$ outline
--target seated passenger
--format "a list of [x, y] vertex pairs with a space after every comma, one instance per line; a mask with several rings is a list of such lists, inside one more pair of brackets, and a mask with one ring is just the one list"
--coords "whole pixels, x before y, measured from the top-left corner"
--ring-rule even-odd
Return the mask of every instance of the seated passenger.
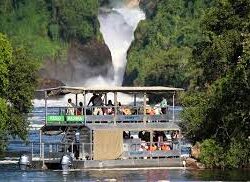
[[157, 150], [157, 146], [153, 144], [151, 145], [153, 146], [149, 146], [148, 150], [151, 151], [156, 151]]
[[77, 109], [77, 115], [83, 115], [83, 103], [81, 102], [79, 102], [79, 107]]
[[120, 101], [119, 103], [118, 101], [118, 110], [117, 108], [118, 112], [118, 116], [119, 115], [123, 114], [123, 108]]
[[114, 114], [114, 106], [111, 100], [109, 100], [107, 105], [105, 106], [109, 106], [111, 107], [107, 107], [106, 112], [106, 114], [110, 115]]
[[169, 151], [170, 150], [170, 146], [166, 144], [164, 144], [161, 146], [161, 150], [165, 151]]
[[69, 98], [68, 100], [66, 114], [69, 115], [74, 115], [75, 108], [75, 104], [71, 102], [73, 101]]
[[126, 115], [132, 115], [132, 113], [130, 109], [128, 108], [124, 108], [123, 110], [123, 114]]

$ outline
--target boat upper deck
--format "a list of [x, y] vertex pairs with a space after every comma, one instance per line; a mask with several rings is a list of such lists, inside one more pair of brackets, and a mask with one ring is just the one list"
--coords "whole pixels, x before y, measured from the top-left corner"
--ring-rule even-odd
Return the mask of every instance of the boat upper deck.
[[[46, 125], [57, 126], [80, 125], [89, 125], [87, 126], [98, 124], [99, 129], [101, 128], [100, 124], [103, 124], [104, 129], [106, 125], [114, 124], [120, 127], [131, 127], [133, 123], [136, 130], [136, 127], [141, 128], [147, 124], [157, 126], [157, 128], [165, 127], [175, 129], [177, 128], [174, 124], [180, 120], [177, 113], [180, 111], [176, 109], [175, 102], [175, 96], [177, 92], [185, 90], [181, 88], [165, 87], [158, 86], [152, 87], [77, 87], [72, 87], [62, 86], [60, 87], [37, 90], [44, 93], [45, 107], [45, 121]], [[75, 102], [72, 106], [62, 107], [54, 107], [54, 112], [49, 114], [48, 110], [47, 101], [50, 96], [59, 96], [67, 94], [75, 94], [76, 97]], [[147, 94], [172, 94], [172, 106], [168, 105], [164, 106], [160, 105], [149, 105], [147, 102]], [[87, 105], [86, 95], [90, 93], [98, 94], [105, 97], [101, 100], [103, 104], [89, 106], [89, 102]], [[134, 102], [129, 105], [122, 105], [118, 103], [117, 93], [120, 92], [132, 95]], [[109, 105], [107, 101], [107, 93], [113, 93], [114, 95], [113, 100], [115, 104]], [[78, 99], [79, 94], [83, 95], [84, 99], [83, 104], [79, 106]], [[141, 95], [140, 102], [138, 102], [138, 95]]]

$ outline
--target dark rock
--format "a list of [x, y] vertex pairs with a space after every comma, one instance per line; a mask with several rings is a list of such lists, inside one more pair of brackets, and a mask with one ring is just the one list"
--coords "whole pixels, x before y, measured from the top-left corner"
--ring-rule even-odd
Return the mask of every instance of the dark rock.
[[57, 87], [61, 86], [65, 86], [66, 85], [62, 82], [58, 80], [45, 78], [44, 79], [40, 79], [38, 82], [38, 89], [54, 88]]
[[143, 9], [146, 14], [147, 19], [148, 18], [152, 18], [151, 17], [155, 16], [157, 5], [161, 0], [140, 0], [140, 8]]
[[56, 59], [47, 59], [44, 64], [42, 69], [40, 70], [39, 74], [41, 78], [48, 78], [60, 81], [68, 85], [77, 86], [82, 86], [88, 78], [99, 76], [106, 77], [110, 78], [113, 77], [113, 68], [111, 54], [107, 46], [103, 43], [96, 40], [93, 40], [83, 45], [73, 41], [68, 49], [67, 57], [65, 61]]

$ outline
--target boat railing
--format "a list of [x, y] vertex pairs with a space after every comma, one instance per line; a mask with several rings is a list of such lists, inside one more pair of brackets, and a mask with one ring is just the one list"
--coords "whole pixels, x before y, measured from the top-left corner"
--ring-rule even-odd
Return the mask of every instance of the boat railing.
[[[33, 160], [40, 160], [44, 161], [55, 160], [60, 160], [63, 155], [67, 154], [71, 156], [75, 160], [94, 160], [93, 153], [93, 143], [36, 143], [29, 143], [30, 151], [26, 153], [31, 155]], [[122, 160], [129, 159], [143, 159], [162, 158], [166, 158], [181, 157], [181, 147], [180, 143], [172, 141], [156, 142], [151, 143], [143, 141], [139, 143], [130, 143], [128, 144], [124, 143], [123, 147], [123, 151], [118, 159]]]
[[142, 106], [92, 106], [88, 107], [48, 107], [47, 110], [46, 120], [47, 124], [61, 124], [88, 123], [99, 122], [103, 123], [126, 122], [161, 122], [178, 121], [180, 120], [179, 116], [179, 112], [172, 112], [176, 110], [170, 107], [163, 112], [162, 111], [160, 106], [146, 106], [145, 108]]
[[181, 153], [181, 146], [179, 142], [177, 141], [170, 141], [152, 142], [148, 142], [140, 141], [142, 142], [134, 143], [129, 143], [125, 144], [127, 150], [125, 150], [121, 156], [121, 159], [127, 159], [142, 158], [146, 159], [151, 158], [158, 158], [176, 157], [180, 157]]
[[93, 148], [93, 144], [91, 143], [74, 143], [76, 142], [68, 143], [43, 143], [32, 142], [28, 144], [27, 145], [30, 150], [23, 153], [31, 154], [32, 159], [37, 160], [60, 160], [63, 155], [68, 154], [73, 158], [76, 160], [91, 160], [92, 158], [91, 148]]

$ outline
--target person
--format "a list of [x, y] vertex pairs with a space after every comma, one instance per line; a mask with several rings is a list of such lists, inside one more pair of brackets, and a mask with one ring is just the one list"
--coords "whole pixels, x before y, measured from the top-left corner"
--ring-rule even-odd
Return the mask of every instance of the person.
[[123, 108], [121, 102], [118, 102], [118, 114], [121, 115], [123, 114]]
[[94, 92], [92, 97], [91, 97], [87, 106], [89, 106], [90, 103], [92, 103], [92, 106], [102, 106], [103, 105], [102, 94], [99, 94], [99, 95], [95, 93]]
[[83, 113], [83, 103], [81, 102], [79, 102], [79, 107], [77, 109], [77, 115], [82, 115]]
[[162, 114], [166, 114], [167, 110], [167, 105], [168, 107], [167, 102], [167, 101], [165, 97], [162, 97], [162, 100], [160, 104]]
[[109, 106], [111, 107], [107, 107], [107, 111], [106, 111], [108, 115], [112, 115], [114, 112], [114, 106], [111, 100], [108, 100], [108, 104], [105, 106]]
[[67, 105], [67, 109], [66, 114], [69, 115], [74, 115], [75, 104], [73, 103], [72, 102], [71, 98], [69, 98], [68, 101]]
[[[91, 97], [87, 106], [89, 106], [90, 103], [92, 103], [92, 106], [103, 106], [102, 94], [99, 94], [99, 95], [95, 93], [94, 92], [92, 97]], [[102, 115], [103, 113], [103, 111], [101, 107], [94, 107], [94, 109], [93, 114], [96, 115]]]
[[93, 95], [90, 99], [88, 104], [87, 105], [88, 107], [91, 102], [94, 107], [95, 102], [93, 101], [98, 98], [98, 95], [95, 93], [93, 93]]
[[171, 150], [170, 146], [165, 143], [161, 146], [161, 150], [166, 151], [167, 151]]

